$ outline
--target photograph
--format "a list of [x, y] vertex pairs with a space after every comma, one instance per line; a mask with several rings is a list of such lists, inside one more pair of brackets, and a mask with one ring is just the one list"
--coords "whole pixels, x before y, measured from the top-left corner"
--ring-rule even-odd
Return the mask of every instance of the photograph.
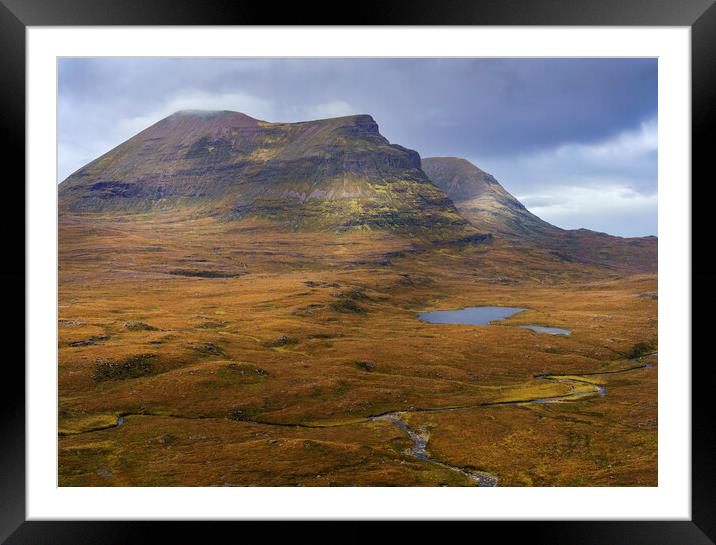
[[653, 57], [57, 57], [57, 486], [62, 487], [658, 487], [658, 234], [659, 59]]
[[713, 382], [703, 348], [714, 291], [710, 261], [713, 151], [716, 91], [716, 0], [482, 1], [366, 2], [347, 16], [320, 3], [281, 6], [216, 1], [0, 0], [0, 96], [6, 168], [4, 228], [7, 331], [0, 466], [0, 544], [5, 545], [196, 542], [218, 533], [262, 529], [300, 541], [361, 543], [390, 535], [413, 541], [444, 539], [452, 529], [497, 534], [503, 543], [606, 545], [716, 545]]

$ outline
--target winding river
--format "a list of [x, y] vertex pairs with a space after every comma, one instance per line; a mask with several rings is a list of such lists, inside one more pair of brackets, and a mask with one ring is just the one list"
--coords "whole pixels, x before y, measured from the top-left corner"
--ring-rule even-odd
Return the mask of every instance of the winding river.
[[[448, 464], [432, 458], [427, 448], [429, 438], [428, 434], [419, 432], [411, 428], [403, 419], [405, 414], [447, 412], [474, 408], [503, 405], [522, 405], [556, 403], [592, 396], [606, 396], [606, 386], [579, 377], [594, 376], [632, 372], [652, 367], [650, 363], [642, 360], [659, 354], [655, 352], [629, 360], [639, 363], [626, 368], [608, 371], [578, 372], [567, 375], [547, 374], [535, 375], [535, 379], [567, 384], [571, 392], [558, 396], [521, 400], [488, 402], [477, 404], [439, 408], [409, 409], [385, 413], [367, 417], [366, 421], [388, 421], [406, 434], [414, 445], [406, 453], [419, 460], [460, 473], [475, 482], [477, 487], [495, 487], [498, 483], [498, 477], [487, 472], [470, 470]], [[84, 431], [78, 433], [86, 433], [125, 425], [125, 416], [132, 416], [134, 413], [125, 413], [118, 416], [115, 424]], [[303, 424], [284, 424], [256, 421], [256, 423], [284, 427], [320, 427]], [[185, 417], [178, 415], [169, 415], [179, 418], [201, 419], [207, 417]], [[580, 385], [583, 389], [577, 389], [575, 385]]]
[[[567, 375], [536, 375], [535, 378], [552, 382], [568, 384], [572, 391], [559, 396], [521, 400], [483, 403], [482, 404], [443, 408], [402, 410], [371, 417], [368, 420], [387, 420], [406, 433], [413, 443], [413, 447], [407, 453], [413, 457], [462, 474], [474, 481], [478, 487], [493, 487], [498, 485], [498, 478], [490, 473], [481, 471], [471, 471], [433, 459], [427, 450], [428, 438], [427, 434], [420, 433], [411, 428], [401, 417], [409, 413], [445, 412], [481, 407], [504, 405], [519, 405], [557, 403], [579, 398], [596, 395], [602, 397], [606, 396], [606, 386], [586, 380], [582, 380], [574, 377], [580, 377], [631, 372], [652, 367], [650, 363], [640, 361], [644, 358], [658, 355], [654, 352], [634, 359], [641, 364], [622, 369], [610, 371], [578, 373]], [[586, 390], [578, 390], [574, 387], [578, 384], [590, 387]]]

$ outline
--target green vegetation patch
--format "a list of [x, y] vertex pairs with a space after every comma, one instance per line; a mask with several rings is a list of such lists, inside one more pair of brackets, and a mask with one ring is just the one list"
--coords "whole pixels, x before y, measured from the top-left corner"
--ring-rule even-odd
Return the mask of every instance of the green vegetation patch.
[[155, 354], [140, 354], [126, 358], [119, 362], [115, 362], [98, 358], [96, 362], [92, 377], [96, 381], [121, 380], [146, 376], [154, 373], [153, 359], [157, 358]]
[[341, 296], [347, 299], [354, 300], [368, 300], [370, 299], [362, 288], [351, 288], [351, 289], [341, 293]]
[[356, 302], [370, 300], [370, 298], [362, 288], [351, 288], [351, 289], [335, 293], [334, 296], [338, 298], [338, 301], [330, 305], [331, 309], [338, 312], [349, 313], [364, 313], [368, 311], [365, 308], [361, 306]]
[[340, 287], [340, 284], [336, 282], [316, 281], [309, 280], [303, 282], [305, 286], [311, 287], [334, 288]]
[[360, 369], [368, 372], [372, 372], [375, 368], [375, 366], [373, 362], [362, 360], [358, 360], [353, 362], [356, 367]]
[[68, 346], [73, 347], [78, 347], [95, 345], [100, 342], [106, 341], [109, 337], [106, 335], [94, 335], [87, 339], [79, 341], [71, 342], [68, 343]]
[[330, 305], [331, 309], [337, 312], [350, 313], [365, 313], [366, 309], [357, 304], [354, 300], [344, 299]]
[[131, 331], [155, 331], [159, 329], [147, 323], [141, 322], [124, 322], [123, 324], [125, 328]]
[[99, 414], [83, 414], [70, 416], [61, 414], [59, 415], [58, 432], [59, 436], [76, 434], [89, 431], [105, 429], [113, 427], [117, 425], [117, 414], [112, 414], [103, 413]]
[[224, 356], [225, 354], [222, 348], [211, 342], [205, 342], [191, 347], [192, 349], [202, 355], [207, 356]]
[[169, 270], [168, 274], [179, 276], [203, 278], [235, 278], [243, 275], [239, 273], [231, 273], [206, 270], [193, 270], [179, 269], [170, 271]]
[[645, 355], [655, 352], [657, 347], [656, 343], [651, 341], [646, 342], [640, 342], [635, 344], [631, 349], [627, 355], [631, 359], [636, 359]]
[[179, 440], [175, 435], [169, 433], [162, 435], [155, 440], [162, 445], [168, 446], [176, 445]]
[[298, 339], [284, 335], [281, 335], [273, 341], [269, 342], [267, 346], [272, 347], [278, 347], [295, 345], [299, 343]]
[[197, 325], [197, 329], [219, 329], [227, 326], [228, 321], [207, 321]]
[[253, 421], [254, 415], [253, 411], [244, 407], [235, 407], [230, 409], [228, 415], [229, 419], [237, 421]]
[[246, 363], [229, 363], [218, 371], [218, 376], [223, 379], [232, 383], [244, 384], [260, 382], [271, 374], [265, 369]]

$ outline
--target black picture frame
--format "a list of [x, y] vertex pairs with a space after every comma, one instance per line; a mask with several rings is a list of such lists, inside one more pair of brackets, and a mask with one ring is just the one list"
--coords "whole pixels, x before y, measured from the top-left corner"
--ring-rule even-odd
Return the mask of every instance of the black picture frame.
[[[6, 330], [9, 344], [19, 345], [24, 315], [21, 286], [25, 287], [25, 239], [18, 234], [20, 222], [24, 225], [24, 197], [25, 155], [25, 28], [31, 26], [134, 25], [218, 25], [299, 24], [356, 25], [529, 25], [690, 26], [692, 38], [692, 179], [701, 181], [692, 184], [692, 291], [696, 294], [692, 314], [692, 521], [478, 522], [479, 527], [466, 530], [476, 536], [497, 532], [502, 543], [525, 539], [535, 542], [595, 544], [713, 544], [716, 540], [716, 434], [708, 358], [703, 348], [709, 320], [696, 321], [697, 309], [705, 311], [716, 298], [712, 287], [715, 274], [708, 266], [714, 184], [707, 179], [711, 165], [710, 135], [716, 125], [716, 7], [713, 0], [550, 0], [479, 2], [467, 0], [439, 1], [431, 0], [396, 1], [364, 0], [352, 11], [327, 2], [269, 4], [218, 0], [203, 2], [187, 0], [0, 0], [0, 121], [6, 141], [2, 149], [6, 213], [0, 214], [7, 267], [0, 269], [8, 307], [5, 314], [12, 315]], [[181, 542], [207, 540], [231, 523], [207, 522], [91, 522], [73, 521], [31, 522], [25, 521], [25, 377], [19, 355], [4, 361], [2, 379], [3, 384], [0, 461], [0, 541], [12, 545], [28, 543], [36, 544], [123, 543], [177, 539]], [[297, 536], [310, 531], [313, 540], [363, 542], [366, 537], [391, 532], [383, 522], [340, 522], [324, 533], [299, 522], [272, 522], [271, 535]], [[401, 539], [429, 539], [422, 522], [400, 526]], [[244, 522], [241, 532], [251, 531], [257, 523]]]

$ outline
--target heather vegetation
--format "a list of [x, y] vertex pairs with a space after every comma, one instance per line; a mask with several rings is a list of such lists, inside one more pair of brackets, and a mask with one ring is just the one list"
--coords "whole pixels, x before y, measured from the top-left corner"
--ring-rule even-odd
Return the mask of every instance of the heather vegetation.
[[[238, 113], [171, 116], [81, 169], [60, 186], [59, 251], [59, 485], [70, 486], [657, 486], [657, 384], [658, 366], [656, 241], [559, 230], [528, 213], [497, 181], [461, 162], [442, 162], [434, 183], [416, 153], [386, 142], [369, 115], [295, 124], [266, 124]], [[417, 320], [418, 312], [478, 306], [527, 308], [495, 325], [434, 324]], [[549, 335], [514, 326], [545, 325], [571, 330], [571, 335]]]

